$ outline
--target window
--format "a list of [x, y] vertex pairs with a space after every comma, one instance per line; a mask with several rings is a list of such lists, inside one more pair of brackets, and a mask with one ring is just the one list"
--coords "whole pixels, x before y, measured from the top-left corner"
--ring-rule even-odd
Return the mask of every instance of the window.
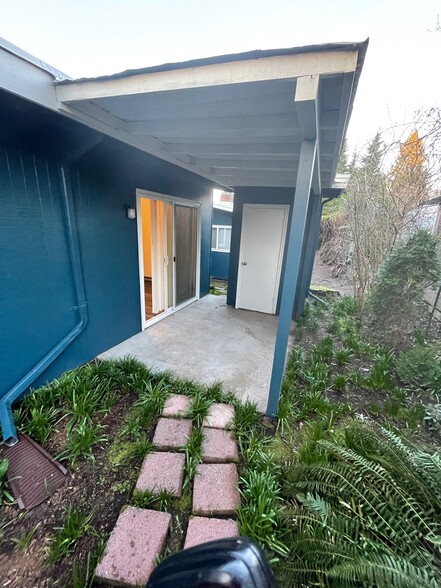
[[230, 252], [231, 234], [231, 226], [217, 225], [212, 225], [212, 250], [222, 252]]

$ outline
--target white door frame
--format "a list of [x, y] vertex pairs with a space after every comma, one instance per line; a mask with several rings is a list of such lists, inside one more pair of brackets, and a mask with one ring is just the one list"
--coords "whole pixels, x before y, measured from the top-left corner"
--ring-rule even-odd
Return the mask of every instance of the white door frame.
[[[140, 189], [136, 189], [136, 196], [137, 227], [140, 294], [141, 308], [141, 329], [143, 330], [156, 323], [177, 311], [200, 299], [200, 272], [201, 250], [201, 222], [200, 203], [177, 197]], [[173, 265], [173, 303], [171, 307], [152, 319], [146, 320], [145, 315], [144, 267], [141, 202], [142, 198], [164, 201], [172, 205], [172, 225], [173, 257], [176, 257], [175, 245], [174, 216], [174, 205], [179, 204], [198, 209], [197, 226], [196, 278], [196, 295], [192, 298], [177, 306], [176, 305], [176, 278], [174, 268], [174, 260], [171, 261]], [[168, 284], [168, 276], [166, 276], [165, 285], [165, 290], [167, 290]]]
[[238, 274], [236, 290], [236, 298], [235, 307], [236, 309], [240, 308], [240, 290], [242, 282], [242, 267], [243, 237], [243, 226], [246, 209], [256, 208], [263, 209], [284, 209], [286, 212], [282, 228], [281, 241], [281, 245], [277, 261], [276, 283], [275, 284], [276, 294], [273, 300], [272, 314], [276, 313], [280, 283], [281, 272], [286, 242], [286, 237], [289, 215], [290, 205], [265, 204], [251, 203], [247, 203], [243, 205], [241, 228], [241, 233], [238, 264]]
[[[163, 211], [162, 217], [161, 221], [157, 205], [152, 206], [151, 202], [150, 210], [151, 232], [152, 236], [158, 234], [158, 223], [163, 222], [163, 240], [159, 242], [152, 238], [151, 241], [151, 253], [152, 279], [154, 275], [156, 280], [152, 280], [152, 313], [157, 314], [159, 309], [163, 308], [164, 310], [167, 308], [166, 297], [168, 282], [168, 274], [162, 270], [165, 264], [165, 260], [167, 237], [167, 231], [166, 216], [167, 210], [165, 205]], [[167, 258], [167, 266], [169, 261]]]

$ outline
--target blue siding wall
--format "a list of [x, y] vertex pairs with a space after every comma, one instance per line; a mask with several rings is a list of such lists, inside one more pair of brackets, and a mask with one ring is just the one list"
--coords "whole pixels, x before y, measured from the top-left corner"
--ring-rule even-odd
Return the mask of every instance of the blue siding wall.
[[201, 230], [202, 234], [201, 245], [201, 259], [200, 284], [201, 296], [205, 295], [209, 292], [210, 284], [211, 235], [212, 217], [212, 191], [211, 189], [209, 199], [202, 202], [201, 207]]
[[[75, 301], [64, 222], [60, 201], [59, 167], [63, 157], [81, 152], [81, 145], [100, 140], [99, 135], [73, 122], [6, 94], [0, 94], [0, 112], [4, 123], [0, 129], [0, 370], [1, 374], [0, 397], [4, 394], [40, 360], [74, 325], [76, 317], [72, 311]], [[211, 234], [211, 206], [212, 186], [195, 175], [108, 138], [104, 139], [70, 167], [89, 317], [88, 327], [41, 376], [35, 386], [91, 359], [101, 352], [141, 330], [137, 232], [136, 222], [125, 218], [125, 205], [135, 205], [137, 187], [201, 202], [201, 272], [200, 295], [208, 294]]]
[[[226, 252], [211, 251], [211, 255], [210, 276], [223, 280], [228, 280], [230, 258], [230, 254]], [[232, 212], [223, 210], [217, 208], [213, 208], [213, 225], [219, 225], [232, 226]]]
[[214, 207], [213, 210], [213, 225], [222, 225], [231, 226], [232, 222], [232, 211], [228, 211], [219, 209]]
[[1, 332], [0, 336], [1, 394], [6, 392], [74, 326], [76, 316], [69, 310], [76, 304], [69, 269], [70, 263], [60, 202], [60, 188], [57, 165], [52, 158], [7, 147], [2, 143], [0, 150], [0, 316]]
[[221, 280], [228, 280], [229, 266], [230, 254], [226, 252], [211, 251], [211, 258], [210, 275], [214, 278]]
[[[242, 187], [235, 188], [234, 207], [232, 222], [232, 235], [228, 284], [227, 304], [235, 306], [236, 300], [239, 257], [243, 209], [244, 204], [263, 204], [290, 205], [290, 211], [287, 232], [289, 232], [291, 221], [291, 216], [295, 190], [290, 188]], [[285, 266], [285, 258], [284, 256], [282, 268], [282, 276]], [[277, 306], [277, 314], [280, 300], [280, 294]]]

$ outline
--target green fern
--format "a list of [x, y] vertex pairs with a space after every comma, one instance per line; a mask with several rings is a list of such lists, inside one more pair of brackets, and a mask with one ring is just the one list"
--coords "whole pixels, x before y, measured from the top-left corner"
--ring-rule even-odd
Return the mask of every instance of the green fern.
[[279, 566], [278, 575], [285, 579], [282, 585], [336, 587], [355, 586], [407, 588], [416, 587], [432, 588], [440, 584], [441, 505], [439, 498], [441, 491], [441, 456], [416, 448], [400, 439], [397, 435], [372, 423], [356, 421], [347, 423], [343, 434], [336, 434], [334, 440], [318, 439], [317, 444], [321, 449], [323, 460], [310, 463], [289, 462], [281, 473], [282, 494], [294, 504], [281, 515], [283, 524], [290, 536], [290, 556]]
[[406, 560], [395, 556], [385, 555], [367, 558], [363, 556], [351, 562], [335, 566], [329, 573], [329, 578], [334, 578], [340, 582], [345, 582], [349, 585], [358, 584], [363, 581], [370, 586], [390, 586], [404, 588], [438, 588], [439, 584], [434, 572], [419, 568], [413, 565]]

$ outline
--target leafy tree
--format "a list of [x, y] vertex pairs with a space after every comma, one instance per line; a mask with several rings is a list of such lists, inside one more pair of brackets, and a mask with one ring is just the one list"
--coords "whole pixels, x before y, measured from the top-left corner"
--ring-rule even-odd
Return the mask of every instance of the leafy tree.
[[428, 200], [428, 175], [425, 166], [425, 156], [423, 142], [419, 135], [417, 130], [413, 130], [409, 136], [400, 146], [397, 158], [388, 179], [388, 191], [394, 207], [395, 215], [394, 224], [397, 237], [408, 225], [412, 225], [418, 218], [422, 203]]
[[391, 224], [391, 203], [387, 190], [387, 177], [382, 168], [385, 150], [385, 146], [378, 132], [369, 144], [366, 153], [362, 158], [360, 164], [354, 167], [347, 189], [347, 197], [346, 204], [350, 237], [354, 243], [353, 264], [353, 274], [355, 295], [362, 303], [385, 256], [391, 249], [394, 239], [394, 234]]

